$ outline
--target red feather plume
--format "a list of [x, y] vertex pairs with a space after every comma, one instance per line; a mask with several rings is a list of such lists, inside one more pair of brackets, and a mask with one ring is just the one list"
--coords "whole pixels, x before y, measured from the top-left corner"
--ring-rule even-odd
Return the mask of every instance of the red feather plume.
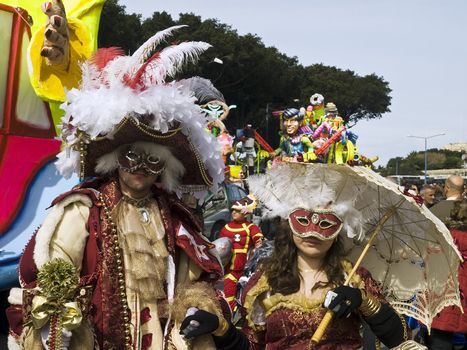
[[140, 67], [131, 80], [128, 81], [127, 84], [130, 88], [135, 89], [140, 82], [140, 80], [148, 65], [154, 60], [160, 57], [160, 52], [156, 52]]
[[108, 48], [103, 48], [99, 49], [94, 53], [90, 59], [90, 62], [94, 64], [100, 70], [102, 70], [107, 64], [108, 63], [117, 57], [122, 56], [124, 55], [124, 51], [122, 48], [118, 47], [110, 47]]

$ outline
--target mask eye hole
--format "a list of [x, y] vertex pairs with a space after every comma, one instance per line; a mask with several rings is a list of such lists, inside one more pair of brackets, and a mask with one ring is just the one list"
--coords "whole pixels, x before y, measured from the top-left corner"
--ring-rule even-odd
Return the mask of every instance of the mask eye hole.
[[309, 217], [303, 216], [298, 216], [300, 217], [296, 217], [297, 222], [301, 225], [304, 226], [309, 226], [310, 222], [311, 221], [307, 218]]
[[134, 162], [138, 162], [140, 159], [140, 155], [133, 151], [129, 150], [126, 154], [125, 156], [129, 161]]
[[160, 162], [160, 158], [157, 157], [152, 155], [149, 155], [147, 158], [147, 162], [150, 164], [156, 165], [157, 164]]
[[325, 219], [324, 219], [320, 221], [319, 226], [322, 229], [327, 229], [335, 225], [336, 223], [332, 221]]

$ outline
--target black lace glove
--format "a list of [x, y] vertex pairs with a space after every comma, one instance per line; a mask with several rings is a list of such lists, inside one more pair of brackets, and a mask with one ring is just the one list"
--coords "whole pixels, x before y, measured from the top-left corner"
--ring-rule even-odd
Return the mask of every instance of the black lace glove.
[[339, 318], [343, 316], [347, 317], [352, 312], [360, 306], [362, 302], [362, 295], [359, 289], [348, 286], [340, 286], [332, 291], [328, 292], [325, 299], [324, 306], [334, 311], [336, 317]]
[[180, 329], [180, 334], [184, 335], [187, 339], [195, 338], [195, 337], [206, 334], [212, 334], [216, 347], [216, 348], [224, 350], [249, 350], [249, 342], [246, 336], [223, 318], [219, 320], [218, 316], [203, 310], [197, 310], [194, 314], [186, 317], [182, 322]]
[[185, 318], [182, 322], [180, 329], [180, 334], [184, 335], [188, 339], [189, 339], [205, 334], [213, 333], [218, 329], [220, 324], [218, 316], [209, 312], [202, 310], [197, 310], [194, 314]]

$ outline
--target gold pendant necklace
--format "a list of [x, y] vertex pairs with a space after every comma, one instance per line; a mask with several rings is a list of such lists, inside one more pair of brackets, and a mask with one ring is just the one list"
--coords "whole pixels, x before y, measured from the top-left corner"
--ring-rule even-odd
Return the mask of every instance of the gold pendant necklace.
[[140, 218], [141, 222], [147, 224], [150, 220], [150, 215], [148, 209], [145, 207], [139, 207], [138, 210], [141, 217]]
[[123, 199], [128, 203], [136, 207], [140, 215], [140, 221], [145, 224], [149, 223], [150, 221], [150, 213], [148, 207], [150, 204], [152, 198], [152, 194], [149, 195], [141, 199], [136, 199], [132, 198], [127, 195], [123, 194]]

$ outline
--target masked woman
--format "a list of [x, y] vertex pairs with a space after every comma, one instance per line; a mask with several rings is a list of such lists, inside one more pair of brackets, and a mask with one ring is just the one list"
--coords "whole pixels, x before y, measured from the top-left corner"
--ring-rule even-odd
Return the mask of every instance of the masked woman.
[[[242, 333], [227, 322], [200, 310], [183, 322], [181, 332], [190, 337], [212, 330], [217, 348], [230, 349], [359, 349], [362, 345], [360, 332], [363, 321], [367, 323], [382, 343], [391, 348], [398, 347], [408, 340], [406, 322], [385, 300], [376, 283], [365, 268], [359, 268], [348, 286], [343, 285], [353, 266], [345, 257], [343, 234], [356, 239], [362, 235], [359, 214], [349, 203], [335, 202], [336, 194], [324, 184], [317, 184], [311, 173], [303, 172], [304, 165], [284, 164], [264, 176], [250, 178], [251, 189], [273, 216], [279, 216], [284, 219], [275, 237], [275, 251], [250, 280], [245, 291], [243, 305], [245, 310], [246, 322]], [[310, 341], [328, 308], [334, 311], [334, 318], [317, 345]], [[293, 171], [300, 166], [300, 176]], [[409, 342], [414, 349], [413, 342]]]

